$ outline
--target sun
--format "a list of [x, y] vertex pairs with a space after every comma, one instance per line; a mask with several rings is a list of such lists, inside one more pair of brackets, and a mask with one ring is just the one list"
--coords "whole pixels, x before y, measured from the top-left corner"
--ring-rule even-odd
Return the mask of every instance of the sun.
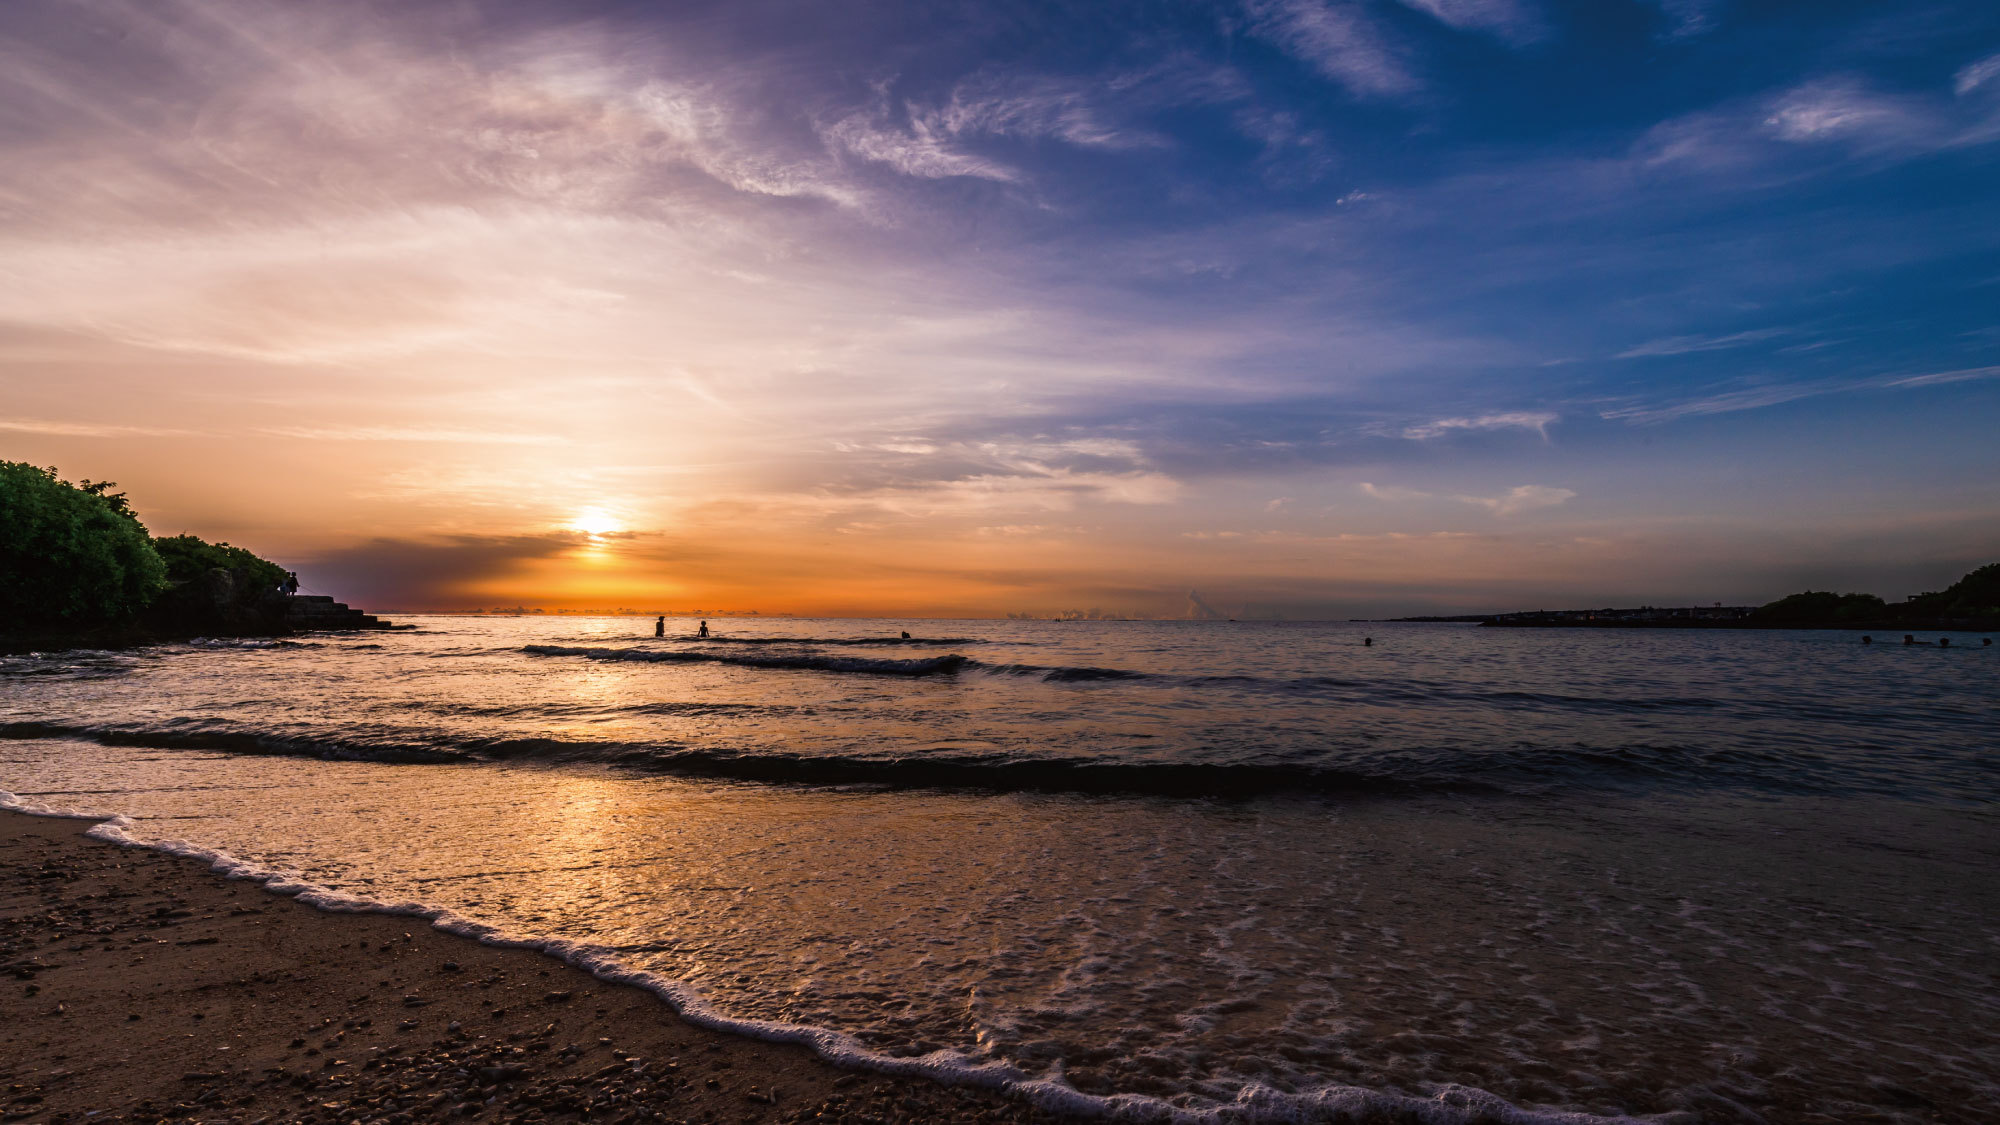
[[584, 509], [576, 513], [569, 523], [569, 529], [594, 537], [599, 537], [612, 534], [624, 530], [622, 522], [616, 517], [603, 509], [594, 507]]

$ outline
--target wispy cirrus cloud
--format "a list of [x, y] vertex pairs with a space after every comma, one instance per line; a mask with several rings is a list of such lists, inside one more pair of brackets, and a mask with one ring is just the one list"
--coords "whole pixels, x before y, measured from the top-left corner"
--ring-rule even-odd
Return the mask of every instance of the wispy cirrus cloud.
[[1537, 485], [1520, 485], [1509, 489], [1497, 496], [1485, 497], [1466, 495], [1455, 497], [1461, 502], [1484, 508], [1497, 516], [1505, 517], [1545, 508], [1560, 506], [1578, 495], [1575, 491], [1565, 488]]
[[1725, 350], [1747, 346], [1787, 335], [1792, 331], [1785, 328], [1768, 328], [1712, 336], [1700, 335], [1669, 337], [1648, 341], [1617, 353], [1613, 358], [1628, 359], [1670, 356]]
[[1402, 432], [1403, 437], [1414, 440], [1429, 440], [1455, 433], [1515, 429], [1531, 430], [1547, 441], [1547, 427], [1559, 420], [1560, 416], [1554, 412], [1538, 411], [1514, 411], [1471, 416], [1445, 418], [1407, 427]]
[[1677, 400], [1610, 407], [1599, 412], [1601, 418], [1639, 425], [1654, 425], [1694, 417], [1760, 409], [1803, 399], [1836, 394], [1931, 387], [2000, 379], [2000, 366], [1983, 366], [1915, 374], [1889, 374], [1857, 378], [1834, 378], [1757, 383], [1691, 396]]
[[958, 137], [990, 136], [1056, 140], [1076, 147], [1115, 150], [1167, 147], [1165, 136], [1112, 119], [1103, 103], [1107, 84], [1100, 80], [1088, 82], [1044, 76], [1039, 77], [983, 75], [954, 86], [948, 101], [937, 109], [914, 111], [912, 115], [932, 129]]
[[870, 109], [853, 112], [819, 126], [820, 133], [829, 146], [860, 159], [885, 166], [903, 175], [925, 179], [967, 177], [1009, 183], [1022, 179], [1021, 172], [1002, 163], [965, 151], [948, 129], [921, 115], [899, 117], [886, 103]]
[[1511, 45], [1520, 46], [1538, 41], [1549, 34], [1549, 26], [1538, 11], [1524, 0], [1400, 0], [1405, 6], [1424, 12], [1455, 29], [1487, 33]]
[[1880, 92], [1853, 78], [1824, 78], [1788, 90], [1773, 102], [1763, 123], [1779, 140], [1794, 143], [1820, 143], [1842, 141], [1868, 147], [1895, 148], [1928, 148], [1942, 142], [1945, 130], [1937, 112], [1917, 98]]
[[1662, 36], [1670, 40], [1684, 40], [1696, 38], [1716, 28], [1728, 0], [1646, 0], [1661, 12], [1665, 20]]
[[0, 418], [0, 431], [59, 437], [110, 438], [184, 436], [194, 431], [180, 429], [23, 418]]
[[1170, 147], [1166, 136], [1130, 122], [1121, 107], [1170, 105], [1188, 101], [1229, 100], [1243, 95], [1224, 70], [1190, 74], [1191, 68], [1169, 60], [1147, 69], [1088, 79], [985, 71], [956, 83], [941, 102], [892, 97], [888, 83], [879, 84], [872, 104], [839, 114], [816, 127], [831, 149], [888, 167], [904, 175], [926, 179], [965, 177], [1012, 183], [1028, 178], [1022, 170], [977, 152], [973, 146], [982, 139], [1048, 140], [1083, 149], [1121, 151]]
[[350, 427], [311, 427], [282, 426], [262, 428], [260, 432], [274, 436], [313, 441], [399, 442], [490, 445], [566, 445], [568, 440], [558, 435], [448, 429], [358, 426]]
[[1964, 97], [1988, 86], [2000, 77], [2000, 52], [1963, 66], [1954, 76], [1953, 89], [1957, 96]]
[[1361, 494], [1381, 502], [1395, 504], [1441, 499], [1482, 508], [1496, 516], [1505, 517], [1545, 508], [1560, 506], [1579, 494], [1572, 489], [1532, 484], [1515, 486], [1497, 495], [1447, 494], [1407, 487], [1378, 485], [1371, 482], [1361, 482], [1356, 487]]
[[1247, 0], [1246, 9], [1255, 33], [1303, 61], [1358, 96], [1373, 98], [1402, 97], [1416, 92], [1423, 86], [1394, 44], [1359, 4], [1337, 0]]
[[1391, 503], [1395, 503], [1427, 499], [1433, 496], [1431, 492], [1402, 486], [1382, 485], [1364, 481], [1357, 484], [1356, 489], [1363, 495], [1376, 500]]

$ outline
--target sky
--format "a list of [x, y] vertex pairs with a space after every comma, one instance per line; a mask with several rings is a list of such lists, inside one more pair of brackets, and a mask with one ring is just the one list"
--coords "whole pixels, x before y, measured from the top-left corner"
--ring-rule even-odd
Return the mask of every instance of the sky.
[[299, 571], [306, 587], [379, 611], [507, 606], [910, 616], [1034, 613], [1321, 618], [1607, 605], [1759, 603], [1809, 586], [1908, 597], [2000, 556], [2000, 7], [1991, 3], [1695, 0], [1103, 0], [1097, 3], [841, 2], [10, 0], [0, 7], [0, 457], [121, 483], [156, 535], [187, 531], [247, 546]]

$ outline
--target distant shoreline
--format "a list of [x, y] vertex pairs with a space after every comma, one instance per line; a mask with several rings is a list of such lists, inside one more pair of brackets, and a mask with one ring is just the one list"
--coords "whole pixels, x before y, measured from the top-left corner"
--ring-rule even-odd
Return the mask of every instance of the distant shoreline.
[[1793, 630], [1886, 633], [1944, 632], [1987, 633], [2000, 632], [2000, 624], [1960, 620], [1866, 622], [1782, 622], [1683, 620], [1636, 621], [1624, 620], [1510, 620], [1498, 617], [1478, 622], [1481, 627], [1516, 628], [1563, 628], [1778, 631]]
[[1886, 634], [1928, 632], [1951, 632], [1975, 634], [2000, 634], [2000, 622], [1954, 619], [1854, 622], [1778, 622], [1747, 620], [1672, 619], [1642, 620], [1607, 618], [1536, 617], [1497, 615], [1430, 616], [1381, 619], [1377, 623], [1467, 624], [1483, 627], [1541, 629], [1626, 629], [1776, 631], [1845, 631]]

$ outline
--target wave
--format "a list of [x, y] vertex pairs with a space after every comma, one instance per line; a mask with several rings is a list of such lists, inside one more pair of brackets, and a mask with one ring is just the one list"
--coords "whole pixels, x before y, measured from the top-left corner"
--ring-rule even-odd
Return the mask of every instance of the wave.
[[1185, 674], [1081, 665], [1045, 665], [1022, 663], [989, 663], [958, 654], [918, 659], [861, 658], [811, 653], [743, 654], [651, 648], [617, 648], [536, 644], [522, 647], [529, 655], [670, 664], [717, 663], [754, 668], [918, 677], [974, 672], [998, 676], [1036, 679], [1050, 683], [1150, 682], [1180, 686], [1228, 687], [1285, 694], [1307, 694], [1327, 696], [1329, 702], [1446, 705], [1457, 703], [1517, 710], [1546, 709], [1613, 713], [1635, 711], [1713, 710], [1721, 706], [1715, 699], [1698, 697], [1594, 697], [1548, 692], [1478, 690], [1445, 683], [1403, 679], [1359, 680], [1319, 676], [1291, 677]]
[[923, 659], [886, 659], [798, 654], [729, 654], [637, 648], [608, 648], [543, 645], [527, 645], [521, 651], [537, 656], [571, 656], [597, 660], [684, 664], [691, 663], [716, 663], [755, 668], [816, 671], [889, 676], [928, 676], [954, 673], [973, 663], [968, 657], [952, 654]]
[[831, 638], [776, 636], [739, 637], [731, 636], [702, 637], [679, 635], [664, 638], [669, 641], [705, 645], [873, 647], [950, 647], [990, 643], [980, 638], [962, 637], [887, 637]]
[[737, 654], [644, 648], [614, 648], [536, 644], [524, 646], [521, 651], [531, 655], [553, 657], [578, 657], [597, 660], [679, 664], [717, 663], [750, 668], [914, 677], [948, 675], [971, 669], [997, 675], [1029, 677], [1055, 683], [1118, 680], [1174, 679], [1147, 672], [1086, 666], [1047, 666], [1015, 663], [989, 664], [958, 654], [916, 659], [865, 658], [807, 653], [762, 654], [758, 653]]
[[526, 718], [601, 719], [608, 716], [645, 715], [666, 717], [728, 715], [774, 711], [795, 712], [798, 706], [723, 702], [660, 702], [617, 705], [578, 702], [568, 703], [543, 702], [508, 705], [491, 705], [429, 700], [399, 700], [383, 709], [475, 718]]
[[1839, 792], [1858, 782], [1840, 763], [1794, 752], [1717, 751], [1674, 745], [1603, 747], [1524, 744], [1477, 753], [1445, 748], [1388, 752], [1347, 751], [1341, 760], [1176, 761], [1148, 758], [977, 753], [948, 750], [894, 756], [847, 752], [734, 751], [657, 742], [520, 737], [453, 737], [357, 724], [337, 735], [240, 729], [209, 722], [146, 727], [17, 720], [0, 724], [0, 739], [75, 739], [112, 745], [412, 764], [503, 762], [605, 766], [692, 778], [797, 785], [858, 785], [967, 791], [1238, 799], [1275, 796], [1536, 795], [1560, 791], [1628, 790], [1670, 781], [1677, 785], [1747, 787], [1766, 792]]
[[443, 932], [491, 946], [537, 951], [610, 984], [631, 986], [655, 995], [674, 1015], [699, 1028], [762, 1041], [803, 1046], [835, 1067], [991, 1089], [1023, 1100], [1049, 1113], [1069, 1117], [1185, 1123], [1189, 1125], [1257, 1125], [1304, 1120], [1411, 1120], [1433, 1125], [1666, 1125], [1663, 1115], [1638, 1118], [1521, 1107], [1480, 1088], [1447, 1083], [1430, 1098], [1335, 1083], [1290, 1093], [1250, 1081], [1229, 1101], [1197, 1110], [1147, 1094], [1089, 1094], [1052, 1077], [1034, 1077], [1008, 1062], [977, 1059], [947, 1048], [910, 1058], [869, 1049], [852, 1035], [834, 1028], [731, 1015], [716, 1005], [691, 982], [625, 964], [614, 947], [503, 929], [439, 906], [416, 901], [389, 902], [307, 882], [291, 874], [185, 840], [142, 838], [135, 820], [53, 807], [0, 789], [0, 810], [37, 816], [98, 821], [85, 835], [110, 844], [199, 860], [232, 880], [244, 880], [327, 913], [371, 913], [424, 920]]

